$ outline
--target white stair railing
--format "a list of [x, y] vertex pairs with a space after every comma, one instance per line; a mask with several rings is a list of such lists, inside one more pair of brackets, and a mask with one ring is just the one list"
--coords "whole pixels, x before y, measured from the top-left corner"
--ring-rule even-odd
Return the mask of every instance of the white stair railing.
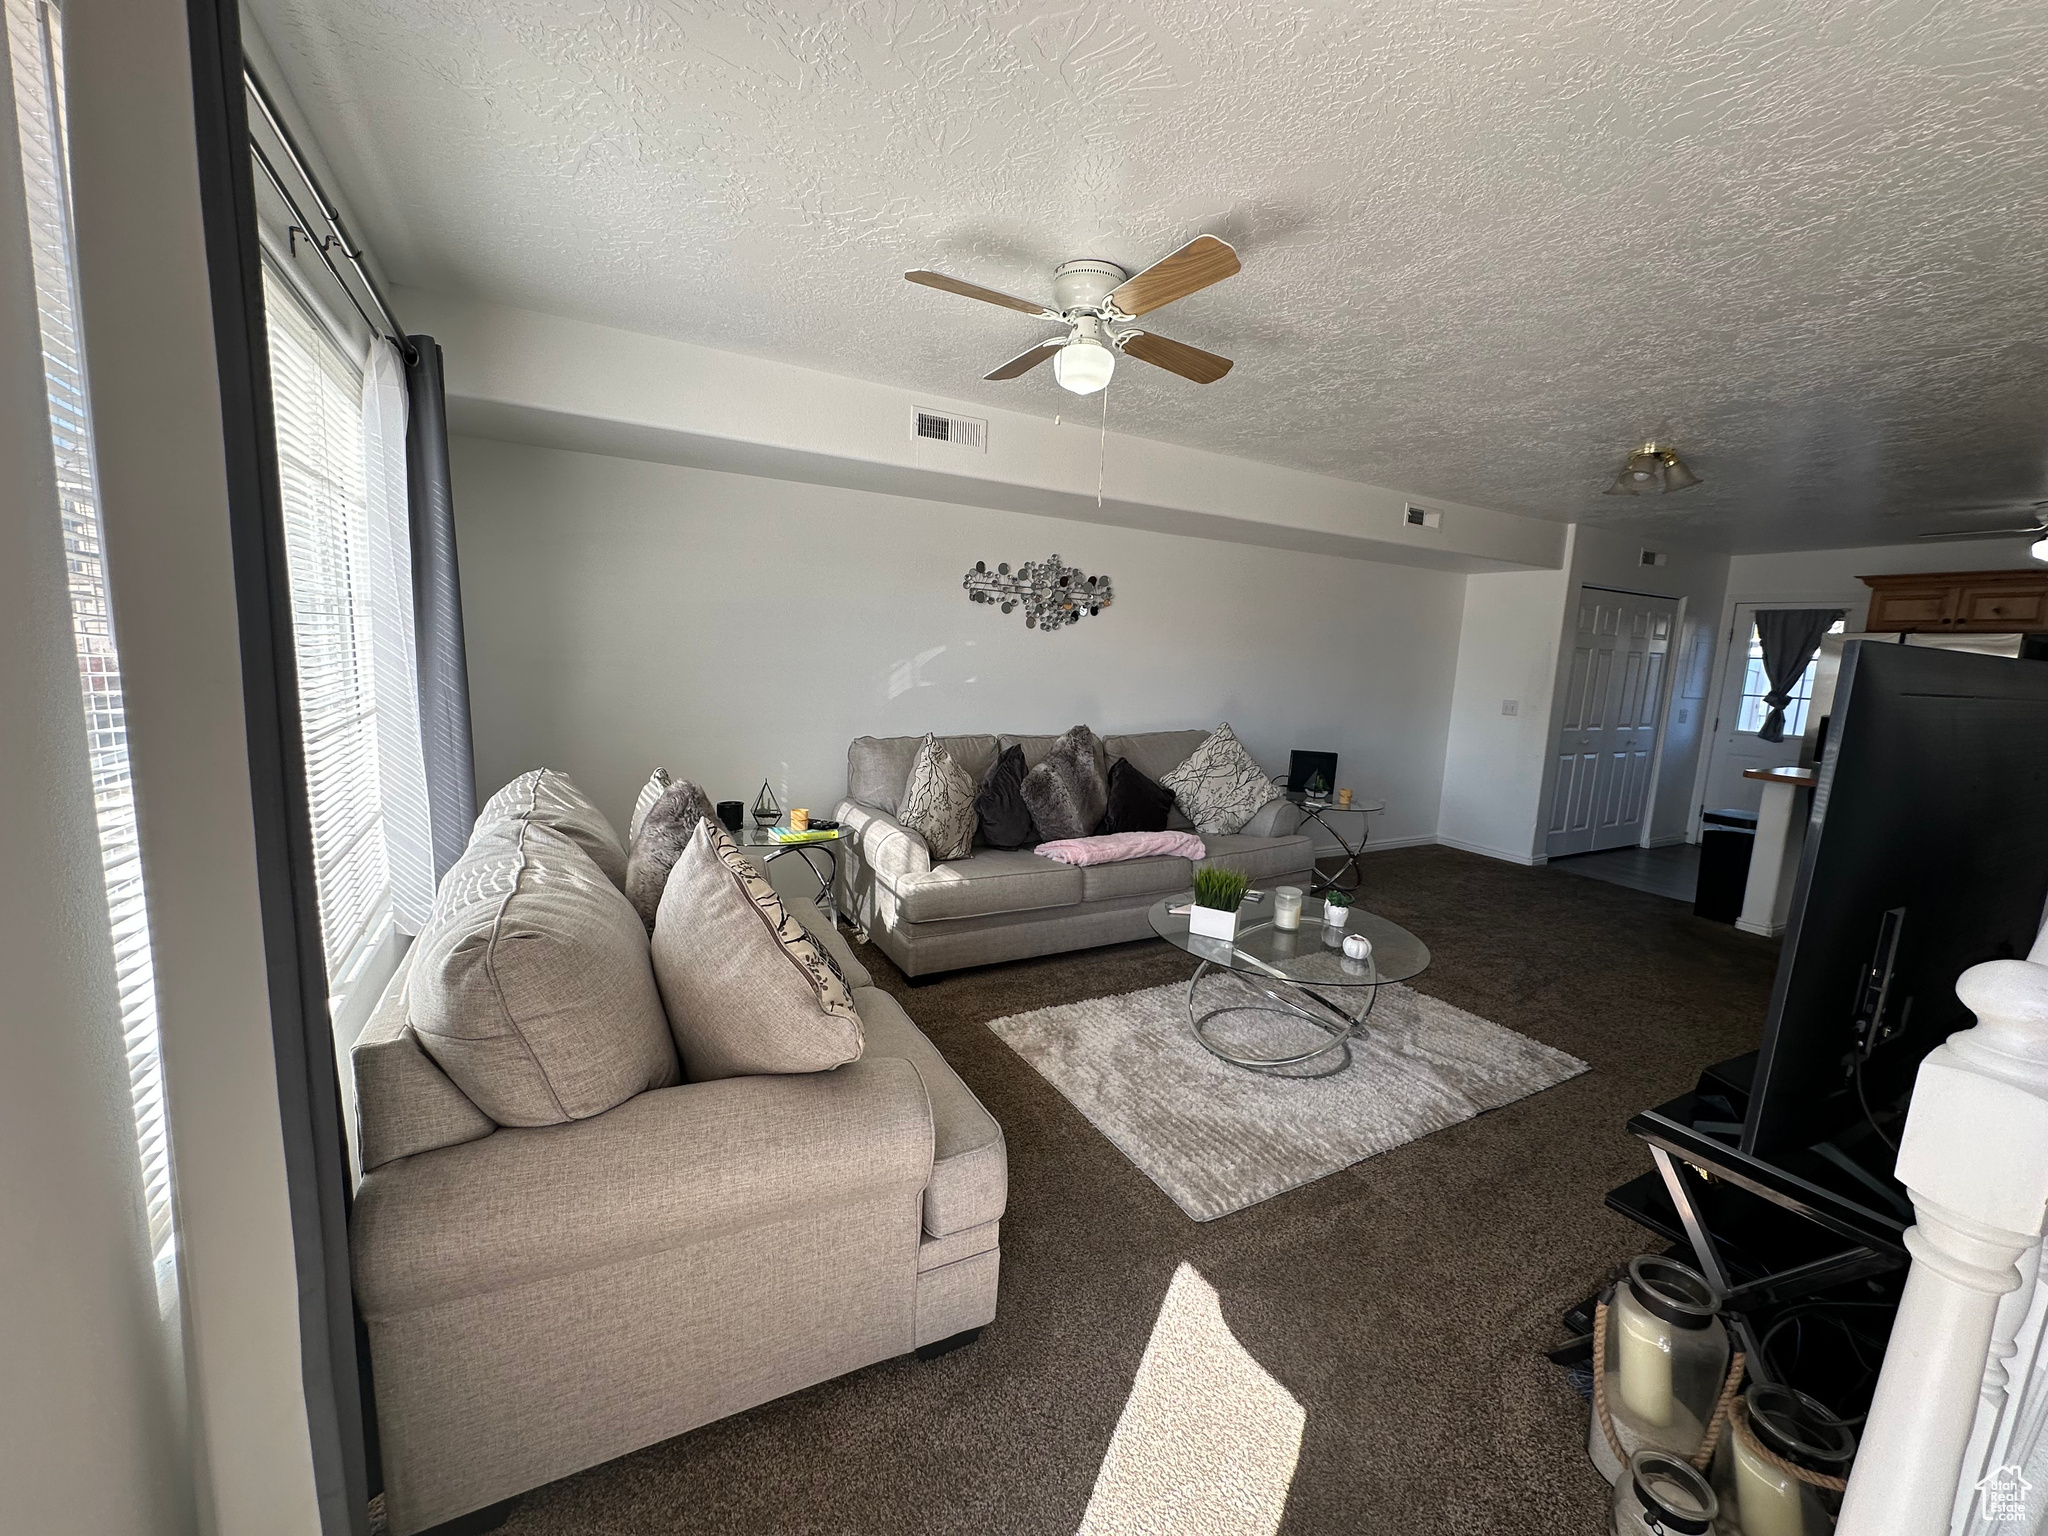
[[2030, 1400], [2039, 1397], [2039, 1354], [2031, 1350], [2028, 1380], [2008, 1381], [2008, 1366], [2030, 1321], [2038, 1337], [2035, 1276], [2048, 1200], [2048, 934], [2027, 961], [2000, 960], [1973, 967], [1960, 978], [1956, 992], [1980, 1021], [1935, 1049], [1921, 1065], [1901, 1142], [1896, 1173], [1913, 1198], [1917, 1224], [1905, 1236], [1913, 1261], [1838, 1526], [1838, 1536], [1934, 1536], [1987, 1516], [2017, 1534], [2038, 1529], [2044, 1508], [1986, 1510], [1976, 1489], [1984, 1481], [2004, 1500], [2019, 1483], [1996, 1483], [2002, 1468], [2029, 1459], [2042, 1429], [2028, 1425]]

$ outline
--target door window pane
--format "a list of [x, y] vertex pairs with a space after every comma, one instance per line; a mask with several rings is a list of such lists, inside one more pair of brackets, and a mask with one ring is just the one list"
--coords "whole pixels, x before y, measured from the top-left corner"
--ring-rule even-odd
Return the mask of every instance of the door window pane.
[[[1771, 708], [1764, 698], [1771, 688], [1764, 668], [1760, 636], [1753, 622], [1751, 627], [1742, 695], [1736, 728], [1738, 732], [1754, 734], [1760, 731]], [[1803, 735], [1817, 668], [1817, 655], [1806, 668], [1793, 692], [1793, 701], [1785, 710], [1784, 736], [1789, 740]], [[1845, 624], [1838, 620], [1829, 630], [1830, 635], [1845, 633]]]

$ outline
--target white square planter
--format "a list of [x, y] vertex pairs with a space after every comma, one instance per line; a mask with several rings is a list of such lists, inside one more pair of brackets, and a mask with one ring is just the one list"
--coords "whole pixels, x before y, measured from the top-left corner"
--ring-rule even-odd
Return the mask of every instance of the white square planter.
[[1238, 925], [1238, 912], [1209, 908], [1197, 904], [1192, 907], [1189, 914], [1190, 934], [1233, 942]]

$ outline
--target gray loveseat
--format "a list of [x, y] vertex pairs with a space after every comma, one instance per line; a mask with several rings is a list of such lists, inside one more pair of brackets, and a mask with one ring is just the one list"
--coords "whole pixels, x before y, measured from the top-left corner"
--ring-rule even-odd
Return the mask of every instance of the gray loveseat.
[[368, 1330], [390, 1531], [403, 1536], [716, 1419], [889, 1357], [956, 1339], [994, 1319], [1008, 1163], [1001, 1129], [893, 999], [881, 991], [822, 913], [791, 903], [811, 935], [831, 952], [852, 988], [866, 1043], [861, 1059], [835, 1070], [798, 1076], [742, 1077], [651, 1089], [588, 1119], [524, 1128], [495, 1125], [425, 1051], [408, 1018], [409, 958], [352, 1051], [363, 1169], [350, 1234], [356, 1297]]
[[[976, 845], [971, 857], [934, 865], [922, 840], [894, 820], [921, 737], [859, 738], [849, 747], [847, 796], [835, 814], [848, 830], [837, 860], [838, 907], [909, 977], [1150, 937], [1148, 910], [1159, 898], [1191, 889], [1194, 867], [1216, 865], [1240, 870], [1258, 885], [1309, 884], [1313, 867], [1312, 840], [1297, 833], [1301, 813], [1284, 797], [1271, 801], [1236, 835], [1202, 835], [1208, 855], [1199, 861], [1167, 856], [1075, 868], [1024, 850], [1009, 851]], [[1187, 759], [1210, 733], [1192, 730], [1108, 736], [1101, 739], [1104, 768], [1121, 756], [1156, 782]], [[1017, 743], [1029, 768], [1046, 756], [1055, 736], [966, 735], [939, 738], [978, 784], [1001, 751]], [[1170, 825], [1184, 830], [1190, 825], [1176, 807]]]

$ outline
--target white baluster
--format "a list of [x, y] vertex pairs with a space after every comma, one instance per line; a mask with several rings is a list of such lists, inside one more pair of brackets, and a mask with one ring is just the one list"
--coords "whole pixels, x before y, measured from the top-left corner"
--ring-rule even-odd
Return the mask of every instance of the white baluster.
[[1990, 1468], [1990, 1458], [1999, 1445], [2008, 1418], [2017, 1411], [2021, 1383], [2014, 1380], [2010, 1364], [2019, 1352], [2018, 1335], [2036, 1301], [2041, 1245], [2037, 1240], [2016, 1263], [2020, 1283], [1999, 1300], [1995, 1314], [1992, 1335], [1982, 1374], [1978, 1405], [1959, 1480], [1951, 1529], [1963, 1530], [1975, 1498], [1976, 1483]]
[[[1838, 1536], [1935, 1536], [1949, 1528], [1986, 1374], [2001, 1298], [2022, 1284], [2017, 1262], [2039, 1241], [2048, 1209], [2048, 964], [2005, 959], [1973, 967], [1958, 981], [1958, 995], [1979, 1019], [1977, 1027], [1953, 1036], [1922, 1062], [1902, 1140], [1896, 1173], [1912, 1195], [1918, 1223], [1905, 1236], [1913, 1262], [1839, 1523]], [[2048, 957], [2046, 940], [2035, 947], [2036, 960]]]

